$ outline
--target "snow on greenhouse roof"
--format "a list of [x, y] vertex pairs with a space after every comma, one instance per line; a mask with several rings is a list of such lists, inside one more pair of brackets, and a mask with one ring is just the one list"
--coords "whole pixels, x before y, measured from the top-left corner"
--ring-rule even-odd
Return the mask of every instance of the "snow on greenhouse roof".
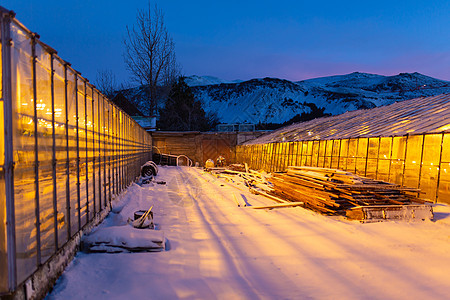
[[310, 121], [294, 124], [277, 130], [253, 140], [247, 142], [244, 144], [261, 144], [277, 142], [286, 142], [312, 140], [320, 140], [341, 139], [361, 137], [396, 136], [411, 134], [450, 132], [450, 94], [442, 94], [437, 96], [416, 98], [399, 102], [386, 106], [379, 107], [367, 110], [360, 110], [348, 112], [340, 115], [315, 119]]

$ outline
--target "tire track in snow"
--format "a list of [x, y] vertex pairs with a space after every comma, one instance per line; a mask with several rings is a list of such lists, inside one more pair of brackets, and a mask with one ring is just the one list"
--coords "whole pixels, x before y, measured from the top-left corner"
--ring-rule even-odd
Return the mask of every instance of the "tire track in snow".
[[[370, 295], [378, 294], [379, 298], [383, 298], [383, 284], [395, 284], [400, 292], [413, 291], [415, 295], [430, 296], [430, 286], [423, 285], [421, 282], [420, 271], [413, 269], [409, 272], [403, 272], [404, 274], [396, 274], [396, 264], [398, 261], [390, 255], [382, 253], [386, 250], [376, 244], [381, 239], [375, 239], [371, 236], [364, 237], [364, 241], [369, 241], [370, 247], [363, 245], [365, 249], [361, 250], [360, 245], [353, 240], [347, 243], [344, 239], [337, 237], [343, 237], [347, 234], [346, 230], [342, 230], [341, 226], [352, 228], [351, 225], [336, 221], [319, 215], [306, 222], [302, 222], [300, 218], [296, 218], [286, 213], [283, 219], [284, 224], [280, 228], [284, 229], [289, 218], [291, 221], [289, 226], [297, 226], [302, 225], [302, 230], [315, 237], [311, 242], [311, 246], [304, 243], [291, 243], [295, 248], [309, 254], [306, 258], [310, 259], [318, 256], [316, 251], [322, 249], [316, 245], [321, 245], [326, 249], [335, 252], [334, 257], [328, 258], [327, 252], [319, 253], [321, 258], [316, 264], [323, 261], [327, 263], [321, 263], [321, 267], [331, 273], [333, 277], [341, 278], [343, 284], [352, 286], [351, 291], [345, 295], [353, 295], [358, 298], [363, 295], [368, 296], [366, 291], [367, 287], [372, 287], [375, 293], [371, 293]], [[374, 277], [373, 274], [367, 274], [369, 278], [362, 281], [354, 280], [361, 276], [361, 268], [375, 272], [375, 277], [380, 278], [378, 284], [371, 283], [370, 277]], [[370, 256], [368, 260], [367, 250], [373, 247], [380, 250], [375, 251], [374, 256], [376, 261], [370, 261]], [[348, 260], [343, 263], [339, 263], [338, 257], [347, 258], [349, 255], [353, 257], [352, 261]], [[431, 291], [432, 296], [445, 296], [440, 293]], [[358, 231], [358, 237], [367, 235], [363, 232]], [[394, 297], [399, 295], [386, 294], [386, 296]], [[327, 237], [320, 237], [325, 232], [327, 233]], [[323, 218], [318, 222], [317, 217]], [[312, 227], [310, 222], [315, 222]], [[408, 264], [404, 268], [410, 268]], [[329, 265], [330, 259], [332, 263]], [[361, 287], [361, 283], [365, 283]]]
[[[185, 174], [181, 168], [176, 168], [185, 185], [188, 197], [191, 197], [194, 202], [194, 206], [189, 207], [190, 212], [196, 214], [194, 219], [200, 221], [201, 225], [200, 229], [206, 231], [206, 235], [202, 234], [196, 239], [207, 240], [210, 249], [199, 249], [199, 268], [200, 272], [208, 277], [206, 281], [212, 291], [214, 291], [217, 298], [230, 297], [239, 297], [245, 299], [253, 299], [257, 296], [257, 292], [248, 283], [242, 275], [241, 271], [237, 268], [224, 245], [220, 241], [219, 237], [206, 218], [198, 204], [197, 200], [193, 196], [197, 194], [193, 188], [196, 189], [199, 183], [194, 183], [190, 177]], [[224, 286], [224, 278], [226, 283]]]
[[[284, 272], [276, 267], [277, 265], [284, 266], [289, 265], [286, 260], [296, 261], [302, 266], [306, 274], [308, 270], [315, 269], [312, 276], [315, 283], [321, 283], [323, 279], [328, 277], [328, 282], [335, 282], [334, 286], [337, 286], [341, 294], [351, 294], [351, 288], [357, 288], [357, 286], [350, 287], [339, 284], [338, 276], [334, 275], [330, 276], [329, 271], [322, 266], [318, 268], [307, 259], [295, 259], [298, 254], [298, 247], [280, 238], [280, 235], [272, 228], [267, 226], [262, 222], [263, 218], [259, 218], [254, 215], [255, 211], [251, 211], [246, 209], [242, 209], [246, 214], [246, 220], [245, 224], [248, 225], [250, 219], [252, 221], [251, 228], [256, 229], [256, 236], [264, 236], [266, 241], [258, 241], [258, 239], [253, 239], [251, 244], [249, 239], [240, 240], [239, 242], [248, 244], [247, 248], [254, 248], [267, 250], [267, 245], [275, 245], [270, 247], [269, 252], [262, 253], [263, 257], [272, 259], [273, 266], [268, 265], [272, 280], [277, 282], [273, 284], [268, 283], [270, 287], [266, 292], [270, 294], [272, 290], [280, 290], [280, 295], [284, 297], [287, 291], [292, 290], [292, 286], [296, 286], [299, 282], [292, 281], [291, 278], [298, 277], [300, 272], [289, 270], [289, 274], [284, 274]], [[300, 296], [305, 297], [306, 290], [313, 289], [317, 289], [318, 284], [313, 284], [311, 288], [305, 285], [293, 292], [294, 296]], [[209, 207], [205, 207], [205, 211], [217, 211], [222, 212], [223, 207], [218, 207], [216, 201], [212, 200], [207, 202]], [[223, 237], [233, 236], [233, 233], [226, 232], [229, 226], [217, 226], [217, 230], [221, 231]], [[256, 272], [248, 272], [249, 277], [258, 272], [261, 268], [260, 264], [256, 265], [247, 263], [246, 269], [254, 268]], [[220, 217], [225, 220], [222, 224], [233, 224], [225, 214], [221, 214]], [[231, 246], [229, 251], [233, 253], [238, 253], [241, 247], [235, 247]], [[216, 219], [219, 215], [215, 214], [210, 216]], [[216, 191], [222, 194], [225, 192], [220, 189]], [[312, 296], [318, 292], [311, 290]], [[258, 278], [257, 282], [261, 282], [261, 278]], [[210, 209], [213, 204], [215, 209]], [[240, 253], [241, 257], [246, 253]], [[266, 288], [266, 286], [262, 286], [259, 288]], [[283, 285], [283, 289], [278, 287]]]

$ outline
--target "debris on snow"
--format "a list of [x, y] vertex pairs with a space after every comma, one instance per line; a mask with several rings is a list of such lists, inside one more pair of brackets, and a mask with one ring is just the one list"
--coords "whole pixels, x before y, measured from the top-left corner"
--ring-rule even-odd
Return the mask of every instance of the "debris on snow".
[[85, 252], [106, 252], [110, 253], [127, 252], [146, 252], [161, 251], [165, 250], [165, 239], [162, 231], [152, 230], [143, 230], [135, 228], [131, 226], [113, 226], [109, 227], [104, 227], [99, 229], [82, 239], [82, 250]]

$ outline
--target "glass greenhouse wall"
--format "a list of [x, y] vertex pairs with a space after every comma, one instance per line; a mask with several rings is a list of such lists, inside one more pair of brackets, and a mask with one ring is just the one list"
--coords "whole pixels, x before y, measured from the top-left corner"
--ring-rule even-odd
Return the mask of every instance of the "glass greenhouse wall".
[[119, 193], [139, 175], [141, 165], [151, 158], [151, 136], [130, 117], [109, 101], [93, 86], [66, 62], [56, 55], [55, 51], [38, 40], [37, 35], [32, 33], [16, 20], [13, 13], [0, 7], [1, 14], [0, 109], [0, 294], [13, 291], [110, 203], [113, 196]]
[[450, 95], [444, 95], [409, 100], [370, 110], [350, 112], [337, 116], [318, 119], [286, 127], [237, 147], [236, 154], [238, 162], [247, 162], [251, 168], [274, 172], [283, 171], [289, 166], [307, 166], [340, 169], [378, 180], [386, 181], [421, 190], [420, 197], [435, 202], [450, 203], [450, 131], [450, 120]]

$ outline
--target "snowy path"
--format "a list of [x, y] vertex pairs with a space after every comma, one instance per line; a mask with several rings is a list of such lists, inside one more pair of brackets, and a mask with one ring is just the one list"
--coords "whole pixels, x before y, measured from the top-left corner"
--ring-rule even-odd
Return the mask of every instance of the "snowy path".
[[139, 187], [133, 185], [115, 208], [124, 207], [119, 214], [111, 214], [101, 226], [126, 225], [126, 220], [135, 210], [145, 209], [154, 204], [155, 221], [168, 239], [170, 247], [169, 251], [154, 253], [89, 254], [79, 253], [58, 282], [48, 299], [174, 299], [178, 298], [197, 299], [405, 299], [445, 299], [450, 292], [450, 207], [442, 205], [435, 206], [436, 221], [409, 223], [393, 222], [365, 224], [329, 218], [301, 208], [286, 208], [274, 210], [255, 210], [248, 207], [237, 207], [232, 196], [243, 197], [252, 205], [272, 204], [270, 200], [233, 187], [196, 168], [161, 168], [157, 179], [166, 181], [168, 185], [155, 185], [142, 189], [144, 198], [139, 197]]

